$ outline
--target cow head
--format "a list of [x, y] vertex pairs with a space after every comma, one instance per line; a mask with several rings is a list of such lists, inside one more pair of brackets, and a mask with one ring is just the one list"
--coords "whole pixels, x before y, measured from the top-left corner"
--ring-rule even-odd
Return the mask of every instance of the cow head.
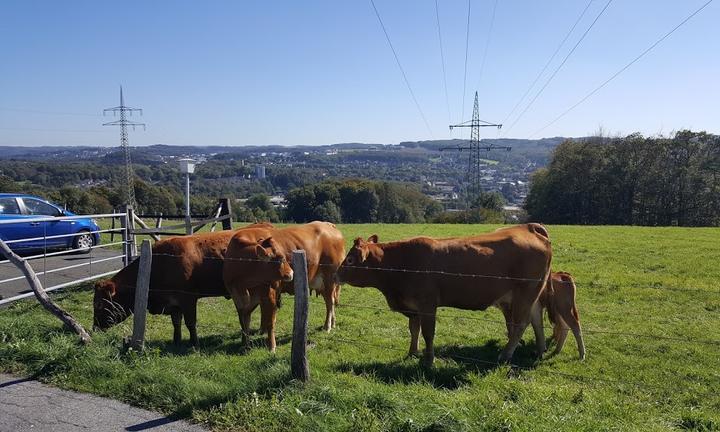
[[339, 269], [337, 274], [340, 281], [349, 283], [358, 286], [367, 286], [362, 282], [369, 273], [365, 268], [372, 267], [376, 267], [379, 263], [377, 242], [378, 244], [378, 235], [371, 235], [366, 241], [359, 237], [355, 239], [353, 246], [349, 251]]
[[293, 271], [287, 260], [284, 252], [278, 244], [271, 236], [267, 238], [259, 240], [255, 246], [255, 255], [258, 260], [266, 262], [270, 265], [268, 277], [269, 280], [280, 280], [284, 282], [291, 282], [293, 279]]
[[116, 324], [120, 323], [128, 317], [129, 313], [128, 309], [118, 302], [119, 299], [116, 290], [116, 283], [112, 280], [106, 280], [95, 283], [94, 289], [93, 310], [94, 308], [93, 328], [104, 330], [109, 328]]

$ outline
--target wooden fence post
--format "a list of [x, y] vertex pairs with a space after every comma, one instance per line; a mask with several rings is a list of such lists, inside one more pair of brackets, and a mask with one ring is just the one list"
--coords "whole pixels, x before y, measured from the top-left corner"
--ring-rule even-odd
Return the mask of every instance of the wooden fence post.
[[142, 243], [138, 274], [136, 284], [133, 314], [133, 332], [129, 347], [140, 352], [144, 346], [149, 288], [151, 274], [152, 252], [150, 240], [145, 239]]
[[219, 201], [220, 206], [220, 210], [219, 216], [228, 216], [228, 218], [222, 220], [222, 230], [232, 230], [232, 209], [229, 198], [220, 198]]
[[291, 369], [292, 377], [306, 383], [310, 378], [310, 373], [307, 355], [308, 318], [309, 310], [309, 285], [307, 275], [307, 268], [306, 255], [304, 250], [296, 250], [292, 252], [292, 265], [294, 273], [294, 311], [293, 334], [291, 350]]

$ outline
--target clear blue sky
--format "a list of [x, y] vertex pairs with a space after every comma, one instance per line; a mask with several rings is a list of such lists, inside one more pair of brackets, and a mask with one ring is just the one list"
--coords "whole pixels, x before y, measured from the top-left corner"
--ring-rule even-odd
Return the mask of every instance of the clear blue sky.
[[[198, 145], [323, 144], [342, 142], [393, 142], [450, 137], [447, 124], [461, 119], [467, 0], [438, 0], [450, 104], [450, 119], [445, 99], [433, 0], [374, 0], [434, 135], [428, 132], [408, 92], [368, 0], [336, 1], [192, 1], [131, 1], [111, 3], [94, 1], [4, 1], [0, 31], [0, 145], [118, 145], [118, 130], [103, 126], [102, 108], [118, 105], [118, 85], [124, 85], [127, 105], [144, 108], [148, 130], [131, 133], [131, 145], [168, 144]], [[715, 1], [658, 47], [581, 106], [538, 135], [543, 136], [582, 136], [603, 127], [607, 132], [656, 134], [684, 128], [720, 133], [720, 31], [720, 1]], [[585, 6], [586, 0], [522, 1], [499, 0], [482, 78], [479, 73], [494, 0], [472, 0], [465, 117], [471, 116], [473, 90], [479, 90], [481, 118], [499, 122], [505, 118]], [[614, 73], [706, 1], [702, 0], [614, 0], [558, 75], [515, 127], [499, 136], [527, 138]], [[549, 70], [553, 70], [607, 1], [596, 0]], [[485, 137], [498, 137], [496, 130], [482, 130]]]

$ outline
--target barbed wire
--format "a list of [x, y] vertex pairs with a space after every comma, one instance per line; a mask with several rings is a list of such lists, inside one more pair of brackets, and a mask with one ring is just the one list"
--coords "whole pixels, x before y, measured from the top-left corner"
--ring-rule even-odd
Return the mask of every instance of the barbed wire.
[[[384, 311], [388, 311], [421, 316], [434, 316], [438, 318], [447, 318], [486, 322], [514, 327], [514, 323], [508, 323], [496, 319], [473, 316], [466, 316], [443, 313], [428, 313], [416, 311], [385, 308], [377, 306], [361, 305], [349, 305], [344, 303], [336, 306], [336, 308], [365, 309]], [[666, 340], [680, 342], [690, 342], [694, 343], [720, 346], [720, 340], [715, 340], [693, 339], [651, 334], [628, 332], [621, 332], [588, 328], [581, 325], [583, 333], [596, 334], [603, 334], [621, 336], [627, 336], [639, 338]], [[543, 325], [544, 330], [553, 330], [552, 326]], [[311, 299], [309, 303], [315, 303], [319, 305], [316, 300]]]
[[[343, 268], [348, 268], [371, 271], [380, 271], [400, 273], [422, 274], [426, 275], [430, 274], [434, 275], [473, 278], [509, 280], [514, 281], [539, 282], [543, 279], [513, 277], [509, 276], [474, 274], [449, 272], [442, 270], [429, 270], [394, 268], [388, 268], [361, 266], [342, 265]], [[664, 290], [675, 291], [701, 292], [713, 294], [720, 294], [720, 290], [713, 290], [698, 288], [687, 288], [637, 285], [625, 286], [614, 284], [603, 284], [593, 281], [584, 283], [575, 281], [576, 286], [592, 288], [599, 287], [614, 289], [623, 289], [628, 288]], [[230, 257], [217, 257], [207, 256], [203, 259], [209, 259], [223, 261], [268, 263], [273, 261], [252, 258]], [[340, 267], [338, 264], [316, 263], [317, 267], [332, 267], [336, 269]], [[161, 256], [177, 258], [183, 258], [183, 256], [170, 254], [154, 253], [153, 256]]]

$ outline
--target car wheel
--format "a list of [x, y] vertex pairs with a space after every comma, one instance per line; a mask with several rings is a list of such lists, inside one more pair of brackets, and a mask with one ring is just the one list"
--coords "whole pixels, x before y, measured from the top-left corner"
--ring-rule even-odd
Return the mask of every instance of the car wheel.
[[88, 231], [80, 231], [74, 238], [72, 248], [77, 251], [81, 253], [89, 253], [94, 245], [95, 240], [92, 234]]

